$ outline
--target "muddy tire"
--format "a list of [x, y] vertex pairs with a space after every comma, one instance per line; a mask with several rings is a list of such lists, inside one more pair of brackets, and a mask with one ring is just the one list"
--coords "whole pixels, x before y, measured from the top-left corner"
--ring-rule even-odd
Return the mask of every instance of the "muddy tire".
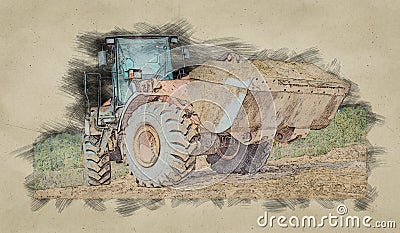
[[107, 153], [100, 154], [99, 152], [100, 136], [91, 136], [85, 135], [83, 138], [83, 162], [85, 170], [84, 171], [84, 176], [85, 184], [90, 186], [94, 186], [110, 184], [111, 178], [111, 166], [110, 159]]
[[271, 146], [270, 142], [266, 142], [258, 144], [245, 145], [234, 139], [234, 143], [221, 153], [208, 155], [206, 160], [210, 165], [211, 169], [221, 174], [229, 174], [233, 173], [242, 174], [253, 174], [259, 171], [265, 164], [270, 154], [270, 150]]
[[254, 174], [260, 171], [263, 166], [265, 165], [270, 154], [271, 149], [271, 145], [272, 143], [268, 141], [260, 144], [256, 144], [248, 145], [247, 147], [245, 159], [243, 161], [240, 167], [235, 171], [236, 173], [245, 174]]
[[196, 157], [192, 153], [197, 147], [197, 143], [194, 139], [197, 134], [197, 128], [185, 114], [176, 106], [169, 103], [161, 102], [152, 102], [141, 106], [133, 112], [128, 121], [128, 125], [125, 129], [126, 160], [133, 175], [135, 180], [139, 186], [152, 187], [157, 187], [170, 186], [178, 183], [183, 179], [194, 169]]

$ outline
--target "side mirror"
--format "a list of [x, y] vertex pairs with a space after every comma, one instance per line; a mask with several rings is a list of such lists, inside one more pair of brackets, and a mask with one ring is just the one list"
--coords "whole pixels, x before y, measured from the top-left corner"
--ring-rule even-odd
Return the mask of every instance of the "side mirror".
[[107, 51], [99, 51], [98, 54], [98, 63], [99, 67], [103, 67], [107, 65], [106, 52]]

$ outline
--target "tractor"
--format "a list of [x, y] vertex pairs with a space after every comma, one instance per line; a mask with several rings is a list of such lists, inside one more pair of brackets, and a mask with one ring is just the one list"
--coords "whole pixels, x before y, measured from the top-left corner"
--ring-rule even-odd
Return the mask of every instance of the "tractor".
[[111, 161], [126, 164], [138, 185], [145, 187], [164, 187], [177, 185], [195, 169], [196, 158], [204, 156], [214, 172], [225, 174], [236, 173], [243, 174], [256, 173], [264, 166], [269, 156], [273, 143], [289, 143], [296, 139], [306, 137], [310, 129], [322, 129], [328, 125], [349, 90], [349, 83], [311, 64], [300, 62], [285, 62], [269, 60], [248, 60], [228, 49], [210, 45], [181, 45], [177, 36], [158, 34], [132, 34], [106, 37], [101, 44], [101, 49], [98, 53], [98, 64], [102, 71], [98, 73], [84, 73], [84, 87], [86, 100], [85, 113], [85, 128], [83, 138], [83, 161], [85, 169], [85, 184], [93, 186], [111, 184]]

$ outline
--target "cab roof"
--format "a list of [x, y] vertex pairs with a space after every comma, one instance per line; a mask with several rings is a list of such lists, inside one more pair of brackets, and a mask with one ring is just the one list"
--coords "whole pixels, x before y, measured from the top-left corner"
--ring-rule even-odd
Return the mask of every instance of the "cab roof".
[[114, 43], [114, 39], [118, 38], [133, 39], [152, 39], [168, 37], [169, 38], [177, 38], [177, 36], [176, 35], [162, 34], [128, 34], [124, 35], [107, 36], [105, 39], [106, 44], [112, 44]]

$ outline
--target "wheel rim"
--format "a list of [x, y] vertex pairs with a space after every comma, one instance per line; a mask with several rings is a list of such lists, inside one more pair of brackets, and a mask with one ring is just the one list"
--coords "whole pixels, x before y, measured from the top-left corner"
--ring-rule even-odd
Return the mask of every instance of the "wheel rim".
[[160, 140], [157, 132], [152, 126], [148, 125], [142, 125], [137, 131], [134, 138], [132, 144], [133, 142], [134, 155], [137, 161], [141, 166], [146, 167], [150, 167], [154, 165], [157, 161], [159, 156], [160, 150]]

